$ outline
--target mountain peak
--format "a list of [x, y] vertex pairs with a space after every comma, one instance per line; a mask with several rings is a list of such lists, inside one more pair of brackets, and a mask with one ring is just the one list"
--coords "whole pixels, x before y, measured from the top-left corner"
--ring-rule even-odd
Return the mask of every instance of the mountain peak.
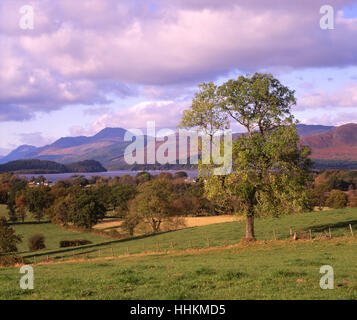
[[91, 138], [99, 139], [112, 138], [119, 138], [123, 140], [124, 138], [124, 136], [127, 130], [126, 130], [122, 128], [118, 128], [106, 127], [100, 131], [95, 135]]

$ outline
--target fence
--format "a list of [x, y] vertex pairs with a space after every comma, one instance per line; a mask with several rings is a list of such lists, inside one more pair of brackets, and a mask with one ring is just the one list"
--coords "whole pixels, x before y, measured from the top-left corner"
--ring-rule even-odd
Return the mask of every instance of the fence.
[[[226, 236], [225, 239], [211, 239], [202, 235], [199, 241], [188, 240], [177, 242], [171, 240], [167, 241], [157, 241], [149, 243], [142, 239], [136, 241], [142, 241], [142, 244], [131, 245], [129, 240], [127, 246], [120, 240], [122, 247], [114, 247], [113, 244], [119, 244], [115, 241], [98, 244], [72, 248], [65, 250], [56, 250], [43, 253], [35, 253], [22, 256], [24, 263], [32, 264], [84, 260], [119, 257], [124, 257], [133, 255], [154, 254], [165, 254], [176, 251], [193, 250], [207, 249], [213, 247], [226, 247], [240, 243], [240, 239], [231, 239]], [[271, 239], [265, 239], [274, 241], [279, 240], [293, 239], [291, 240], [305, 239], [310, 240], [322, 238], [333, 238], [331, 227], [327, 228], [321, 232], [315, 232], [311, 229], [303, 231], [294, 230], [291, 226], [286, 232], [278, 232], [278, 230], [272, 230]], [[347, 232], [345, 230], [345, 235], [349, 234], [354, 237], [353, 227], [349, 223]], [[0, 256], [12, 255], [17, 253], [13, 252], [12, 253], [0, 254]]]

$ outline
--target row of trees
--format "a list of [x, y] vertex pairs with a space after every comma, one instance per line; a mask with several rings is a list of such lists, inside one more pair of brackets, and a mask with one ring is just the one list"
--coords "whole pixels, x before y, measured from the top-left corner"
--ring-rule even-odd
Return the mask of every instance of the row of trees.
[[[183, 172], [179, 172], [174, 175], [163, 173], [155, 177], [146, 172], [141, 172], [130, 179], [123, 177], [118, 179], [98, 178], [93, 179], [93, 184], [82, 183], [84, 177], [77, 177], [61, 181], [51, 187], [40, 185], [28, 185], [26, 181], [13, 176], [4, 175], [0, 176], [1, 184], [5, 191], [2, 203], [6, 203], [9, 211], [9, 221], [14, 222], [19, 220], [24, 222], [28, 211], [39, 223], [45, 216], [55, 224], [66, 225], [71, 224], [80, 228], [91, 228], [108, 214], [125, 219], [124, 224], [132, 235], [134, 226], [146, 217], [142, 209], [152, 200], [148, 197], [161, 192], [166, 196], [160, 196], [161, 201], [165, 198], [170, 208], [170, 212], [166, 211], [166, 216], [198, 215], [203, 213], [216, 214], [215, 208], [204, 196], [202, 180], [196, 183], [186, 181], [187, 175]], [[149, 223], [155, 232], [159, 231], [161, 222], [155, 223], [152, 218]], [[160, 207], [158, 215], [163, 217], [162, 208], [163, 202], [155, 202]]]

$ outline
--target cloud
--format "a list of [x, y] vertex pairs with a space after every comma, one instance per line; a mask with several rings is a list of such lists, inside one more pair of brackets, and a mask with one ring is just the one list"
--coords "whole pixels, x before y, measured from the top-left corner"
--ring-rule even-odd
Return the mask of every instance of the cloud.
[[4, 156], [10, 153], [11, 151], [11, 149], [5, 148], [0, 148], [0, 157], [3, 156]]
[[128, 129], [142, 128], [146, 128], [148, 121], [155, 121], [155, 126], [158, 128], [176, 128], [181, 118], [183, 110], [188, 108], [189, 104], [186, 102], [182, 102], [178, 103], [174, 101], [148, 101], [146, 102], [142, 102], [127, 109], [121, 110], [117, 112], [104, 114], [97, 119], [90, 127], [85, 128], [81, 127], [73, 128], [73, 133], [95, 133], [106, 127], [120, 127]]
[[53, 138], [47, 137], [43, 137], [42, 133], [40, 132], [34, 132], [30, 133], [22, 133], [17, 136], [19, 136], [22, 143], [23, 144], [31, 145], [39, 147], [45, 145], [52, 143], [55, 139]]
[[302, 121], [303, 124], [319, 125], [338, 126], [350, 123], [357, 123], [357, 112], [341, 112], [339, 113], [329, 114], [325, 114], [309, 118]]
[[0, 81], [2, 88], [0, 95], [0, 121], [29, 119], [39, 112], [48, 112], [70, 105], [109, 104], [108, 96], [133, 96], [141, 95], [153, 100], [174, 100], [175, 95], [181, 95], [173, 87], [189, 88], [204, 80], [212, 80], [236, 70], [247, 72], [277, 68], [296, 68], [342, 67], [357, 64], [357, 42], [350, 39], [357, 39], [357, 20], [344, 17], [341, 10], [353, 0], [336, 0], [333, 5], [338, 13], [335, 30], [320, 30], [319, 25], [319, 7], [325, 4], [325, 0], [296, 0], [292, 1], [270, 0], [264, 2], [256, 0], [177, 0], [169, 1], [157, 0], [155, 6], [152, 2], [140, 1], [92, 0], [84, 2], [69, 0], [54, 1], [48, 0], [32, 0], [27, 2], [35, 8], [35, 30], [21, 30], [18, 25], [19, 19], [18, 9], [24, 4], [19, 0], [2, 0], [0, 6]]
[[344, 85], [344, 86], [331, 93], [330, 93], [325, 90], [321, 90], [308, 93], [298, 100], [297, 110], [301, 110], [315, 108], [313, 109], [340, 108], [357, 108], [357, 82], [351, 82]]

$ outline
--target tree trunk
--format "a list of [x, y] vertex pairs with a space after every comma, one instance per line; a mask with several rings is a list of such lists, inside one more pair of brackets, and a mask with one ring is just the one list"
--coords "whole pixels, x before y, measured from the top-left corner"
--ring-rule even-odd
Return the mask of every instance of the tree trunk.
[[254, 216], [252, 215], [247, 215], [246, 220], [246, 240], [250, 241], [253, 240], [253, 241], [257, 239], [255, 239], [254, 228]]

